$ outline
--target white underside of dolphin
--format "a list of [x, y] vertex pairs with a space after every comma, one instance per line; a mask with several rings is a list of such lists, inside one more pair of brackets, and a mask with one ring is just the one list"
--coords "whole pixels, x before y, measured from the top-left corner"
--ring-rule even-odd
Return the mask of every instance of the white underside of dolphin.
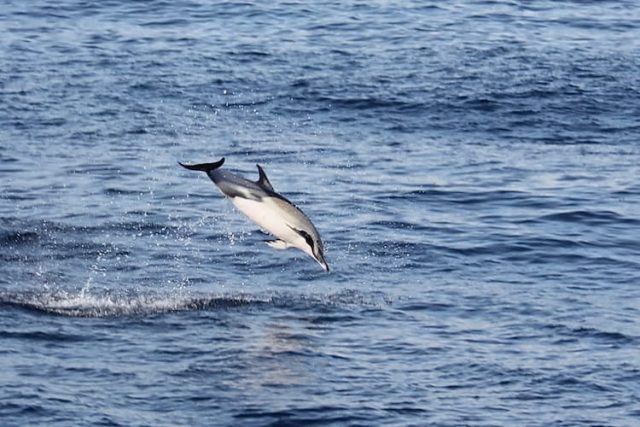
[[278, 239], [265, 242], [271, 247], [277, 249], [298, 248], [316, 260], [326, 272], [330, 269], [324, 257], [322, 240], [317, 230], [310, 220], [301, 210], [288, 200], [274, 191], [272, 186], [262, 168], [258, 164], [259, 179], [255, 182], [223, 170], [218, 169], [225, 162], [223, 158], [217, 162], [192, 165], [178, 164], [190, 170], [204, 171], [217, 186], [224, 195], [228, 197], [235, 207], [266, 232], [272, 235]]

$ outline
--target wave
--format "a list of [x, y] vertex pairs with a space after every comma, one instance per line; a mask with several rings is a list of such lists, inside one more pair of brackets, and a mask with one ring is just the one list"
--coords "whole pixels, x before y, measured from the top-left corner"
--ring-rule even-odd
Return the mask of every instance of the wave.
[[586, 327], [582, 326], [576, 327], [572, 327], [562, 324], [549, 324], [543, 326], [543, 329], [550, 330], [558, 335], [557, 341], [561, 343], [567, 339], [588, 339], [597, 342], [614, 346], [627, 345], [632, 345], [638, 340], [638, 336], [630, 334], [626, 332], [616, 331], [609, 331], [593, 327]]
[[614, 211], [602, 210], [573, 210], [575, 211], [570, 211], [548, 214], [539, 218], [540, 221], [565, 222], [582, 223], [586, 225], [623, 224], [635, 225], [639, 222], [633, 218], [626, 217]]
[[330, 308], [342, 309], [351, 306], [377, 307], [391, 303], [387, 296], [378, 293], [364, 294], [349, 290], [344, 290], [334, 294], [308, 294], [278, 293], [261, 295], [240, 293], [226, 294], [213, 294], [189, 293], [183, 290], [171, 293], [144, 293], [130, 292], [116, 293], [108, 292], [98, 293], [86, 290], [73, 291], [61, 290], [45, 290], [43, 291], [9, 292], [0, 292], [0, 308], [15, 308], [39, 314], [56, 315], [68, 317], [90, 317], [103, 318], [107, 317], [148, 316], [177, 312], [210, 311], [240, 308], [251, 308], [267, 306], [292, 310], [307, 310], [311, 308], [318, 308], [325, 312]]
[[47, 220], [25, 220], [14, 217], [0, 217], [0, 239], [5, 238], [10, 242], [15, 240], [22, 241], [21, 237], [29, 235], [29, 240], [35, 237], [47, 236], [53, 233], [70, 233], [84, 234], [106, 232], [144, 232], [150, 234], [159, 234], [166, 235], [175, 234], [181, 231], [175, 226], [162, 224], [150, 221], [137, 221], [133, 220], [113, 221], [97, 225], [80, 225], [68, 224], [64, 222]]
[[139, 316], [159, 314], [182, 311], [207, 310], [266, 304], [269, 300], [243, 295], [204, 295], [198, 296], [175, 294], [114, 294], [110, 293], [96, 294], [82, 290], [76, 292], [72, 291], [56, 290], [57, 291], [0, 293], [0, 306], [14, 307], [34, 312], [72, 317], [106, 317]]
[[31, 231], [22, 231], [12, 230], [10, 231], [0, 230], [0, 246], [17, 245], [28, 244], [36, 242], [39, 238], [38, 233]]

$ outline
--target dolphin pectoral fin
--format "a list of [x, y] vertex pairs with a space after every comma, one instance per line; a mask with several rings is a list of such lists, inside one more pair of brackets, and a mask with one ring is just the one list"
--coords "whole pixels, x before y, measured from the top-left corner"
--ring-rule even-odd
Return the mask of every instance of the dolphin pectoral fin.
[[260, 187], [268, 191], [275, 192], [269, 180], [266, 175], [266, 174], [261, 166], [257, 164], [256, 166], [257, 166], [259, 173], [259, 178], [256, 182]]
[[209, 172], [218, 168], [223, 165], [225, 159], [223, 156], [219, 161], [210, 163], [206, 163], [190, 165], [185, 164], [178, 162], [181, 166], [187, 169], [192, 170], [198, 171]]
[[278, 250], [282, 250], [286, 249], [291, 246], [286, 242], [282, 240], [268, 240], [264, 242], [271, 247]]

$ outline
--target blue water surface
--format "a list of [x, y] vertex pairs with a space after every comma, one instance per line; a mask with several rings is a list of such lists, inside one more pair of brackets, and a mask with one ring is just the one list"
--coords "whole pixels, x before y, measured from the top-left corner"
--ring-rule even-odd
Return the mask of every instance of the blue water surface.
[[[337, 2], [71, 1], [8, 1], [0, 9], [0, 425], [213, 426], [327, 426], [640, 426], [640, 6], [634, 1], [459, 1]], [[257, 180], [256, 163], [263, 165], [274, 187], [306, 212], [323, 235], [330, 274], [300, 251], [274, 251], [262, 242], [268, 238], [225, 200], [205, 175], [181, 169], [176, 162], [209, 162], [225, 156], [227, 169]]]

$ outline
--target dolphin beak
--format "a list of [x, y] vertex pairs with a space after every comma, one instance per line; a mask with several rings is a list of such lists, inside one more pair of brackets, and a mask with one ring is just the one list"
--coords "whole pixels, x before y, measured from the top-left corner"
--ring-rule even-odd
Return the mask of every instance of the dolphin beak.
[[318, 257], [316, 259], [317, 261], [321, 266], [324, 270], [324, 271], [329, 272], [330, 270], [328, 265], [322, 253], [320, 253]]

